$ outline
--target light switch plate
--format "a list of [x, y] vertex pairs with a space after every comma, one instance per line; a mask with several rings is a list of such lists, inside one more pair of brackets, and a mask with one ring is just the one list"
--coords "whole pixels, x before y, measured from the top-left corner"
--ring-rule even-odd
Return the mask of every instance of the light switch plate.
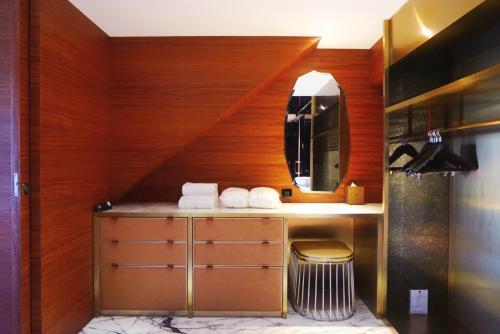
[[426, 290], [410, 290], [410, 309], [409, 313], [412, 314], [428, 314], [428, 290], [424, 289]]

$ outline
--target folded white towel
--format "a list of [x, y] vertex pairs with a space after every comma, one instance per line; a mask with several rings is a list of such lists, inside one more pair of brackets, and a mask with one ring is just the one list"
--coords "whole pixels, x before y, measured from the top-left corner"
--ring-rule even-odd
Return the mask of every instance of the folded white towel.
[[178, 207], [182, 209], [212, 209], [217, 207], [218, 200], [217, 196], [182, 196], [179, 200]]
[[206, 196], [210, 195], [214, 196], [218, 196], [218, 184], [214, 183], [194, 183], [186, 182], [182, 187], [182, 195], [185, 196]]

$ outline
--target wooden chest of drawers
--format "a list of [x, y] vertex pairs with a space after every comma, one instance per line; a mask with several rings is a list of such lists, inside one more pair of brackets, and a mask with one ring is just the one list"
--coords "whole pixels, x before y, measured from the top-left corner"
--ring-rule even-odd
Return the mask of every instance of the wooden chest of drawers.
[[266, 316], [286, 316], [286, 261], [285, 257], [286, 225], [283, 218], [227, 217], [114, 217], [104, 216], [95, 218], [94, 247], [95, 310], [97, 315], [126, 315], [167, 314], [211, 316], [243, 316], [247, 315]]
[[187, 306], [187, 271], [188, 265], [187, 248], [188, 222], [187, 218], [142, 218], [115, 217], [97, 219], [95, 226], [95, 271], [94, 275], [97, 286], [95, 300], [96, 314], [166, 314], [170, 313], [181, 314], [186, 314]]
[[195, 315], [283, 315], [284, 283], [284, 221], [280, 218], [214, 218], [208, 217], [193, 219], [193, 265], [193, 311]]

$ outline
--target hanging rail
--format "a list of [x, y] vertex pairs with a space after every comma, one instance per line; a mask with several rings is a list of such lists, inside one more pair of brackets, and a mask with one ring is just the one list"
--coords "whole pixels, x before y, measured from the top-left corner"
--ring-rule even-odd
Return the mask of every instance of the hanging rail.
[[[440, 134], [446, 133], [462, 131], [469, 130], [478, 130], [483, 128], [487, 128], [491, 127], [500, 126], [500, 119], [496, 119], [498, 120], [493, 120], [463, 125], [455, 127], [436, 129], [434, 130], [439, 130]], [[427, 132], [423, 133], [418, 133], [413, 135], [409, 135], [393, 136], [389, 137], [389, 143], [397, 143], [402, 140], [409, 141], [416, 141], [425, 139], [429, 138]]]

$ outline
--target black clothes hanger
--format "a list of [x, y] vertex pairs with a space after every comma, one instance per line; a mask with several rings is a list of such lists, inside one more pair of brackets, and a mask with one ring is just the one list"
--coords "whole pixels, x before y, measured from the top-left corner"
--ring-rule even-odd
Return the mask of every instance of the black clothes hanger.
[[466, 171], [476, 170], [478, 167], [477, 165], [466, 161], [456, 154], [443, 143], [439, 131], [434, 130], [429, 133], [430, 142], [426, 144], [429, 148], [416, 158], [404, 166], [404, 172], [408, 175], [422, 174], [432, 172], [443, 172]]
[[[413, 159], [418, 156], [418, 152], [413, 146], [409, 144], [407, 138], [406, 140], [403, 135], [400, 140], [401, 145], [396, 148], [389, 158], [389, 167], [395, 162], [405, 155], [409, 156]], [[413, 115], [411, 105], [408, 111], [407, 121], [408, 120], [406, 137], [411, 137], [412, 133], [412, 129]], [[390, 172], [397, 171], [402, 171], [402, 167], [390, 167]]]
[[445, 145], [443, 145], [442, 149], [437, 153], [433, 160], [416, 172], [423, 174], [433, 172], [445, 172], [466, 171], [470, 171], [475, 170], [479, 167], [477, 165], [464, 160]]
[[418, 154], [417, 150], [411, 145], [407, 143], [405, 143], [400, 146], [398, 146], [389, 158], [389, 165], [391, 165], [400, 158], [404, 155], [408, 155], [412, 158], [414, 158], [419, 155]]
[[429, 140], [424, 146], [417, 156], [403, 167], [403, 171], [408, 175], [412, 175], [418, 173], [416, 170], [421, 168], [430, 161], [432, 160], [442, 147], [442, 142], [438, 142], [437, 137], [435, 131], [428, 131]]

